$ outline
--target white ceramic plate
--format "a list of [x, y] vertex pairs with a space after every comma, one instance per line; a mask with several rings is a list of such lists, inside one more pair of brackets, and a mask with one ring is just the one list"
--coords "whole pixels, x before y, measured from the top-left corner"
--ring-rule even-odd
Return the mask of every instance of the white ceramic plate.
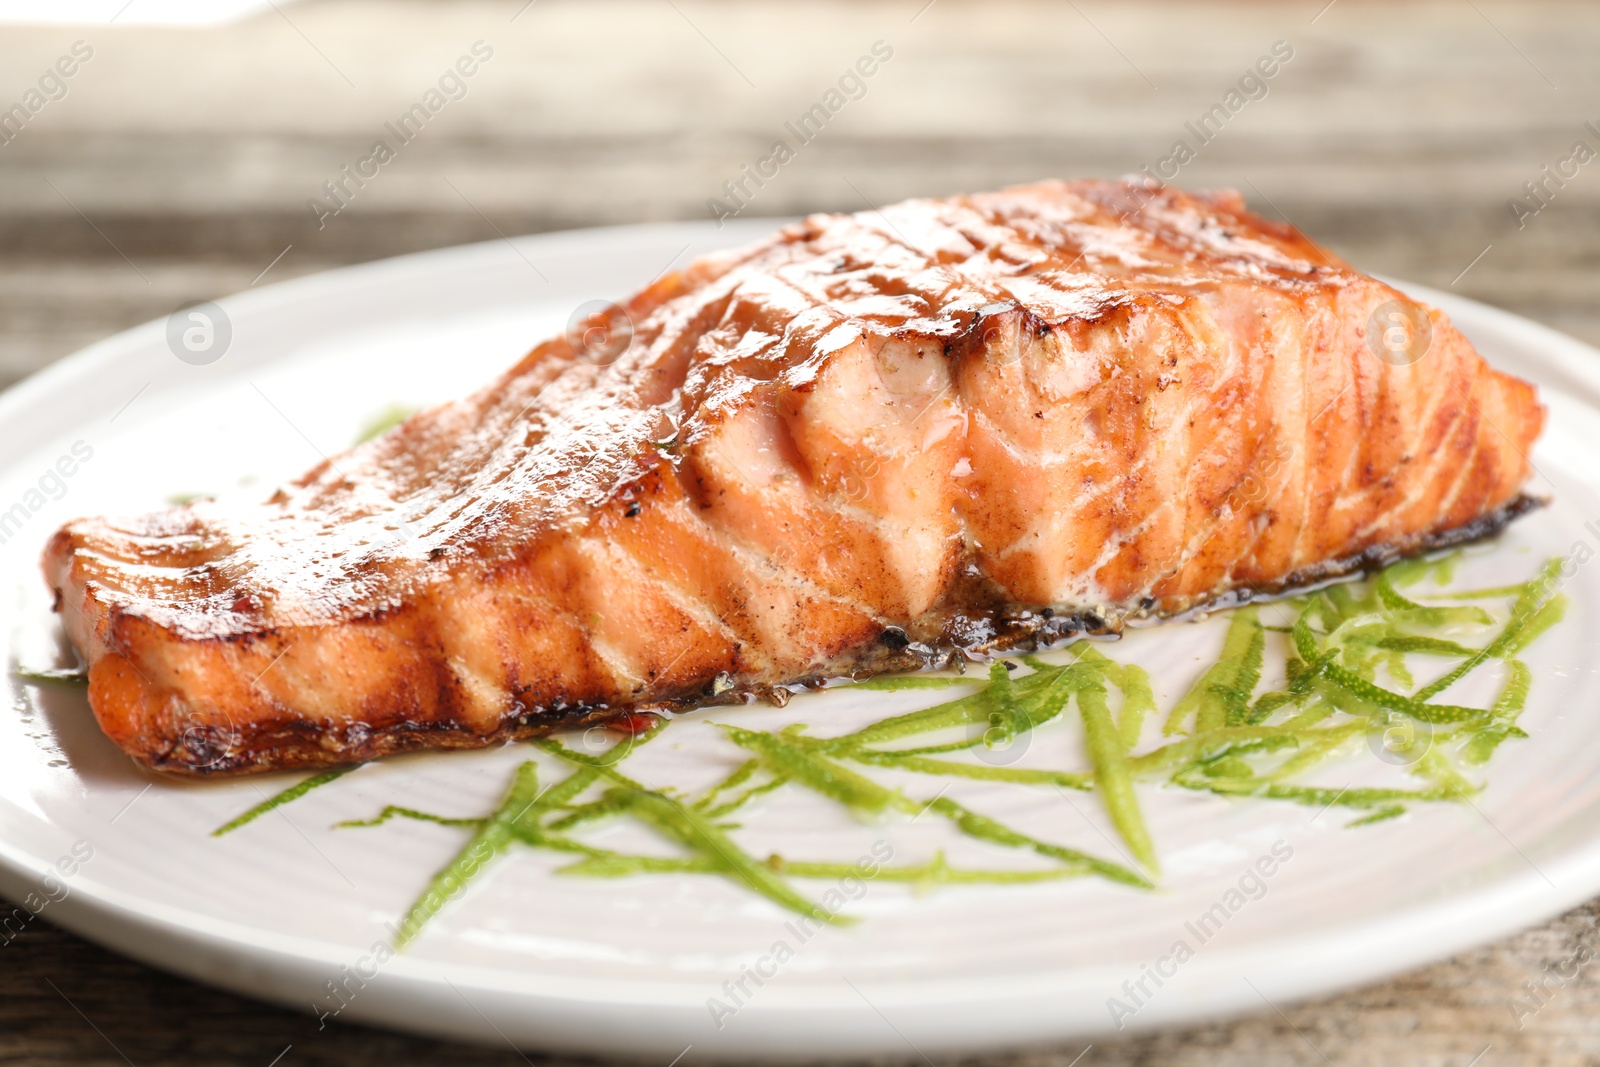
[[[694, 1059], [932, 1053], [1083, 1038], [1114, 1028], [1109, 1002], [1183, 940], [1196, 951], [1123, 1022], [1130, 1030], [1217, 1017], [1376, 979], [1544, 920], [1600, 892], [1600, 567], [1582, 567], [1570, 584], [1570, 619], [1534, 647], [1530, 740], [1505, 745], [1474, 804], [1431, 806], [1389, 823], [1347, 831], [1345, 813], [1147, 788], [1144, 801], [1166, 866], [1162, 891], [1143, 894], [1094, 880], [914, 892], [874, 881], [845, 910], [863, 921], [801, 941], [775, 906], [717, 878], [673, 874], [607, 881], [554, 877], [552, 856], [523, 850], [500, 864], [342, 1002], [326, 992], [350, 967], [372, 972], [372, 947], [462, 841], [462, 831], [412, 822], [356, 831], [331, 827], [397, 802], [456, 816], [487, 813], [528, 748], [402, 758], [367, 766], [221, 840], [208, 831], [295, 779], [291, 776], [193, 785], [146, 778], [96, 731], [81, 691], [24, 686], [8, 676], [9, 710], [0, 715], [0, 892], [43, 902], [48, 919], [156, 966], [311, 1012], [343, 1007], [339, 1018], [527, 1047]], [[44, 538], [73, 514], [144, 510], [171, 494], [208, 491], [258, 493], [349, 443], [361, 423], [394, 401], [420, 403], [463, 393], [557, 330], [583, 301], [621, 295], [695, 254], [769, 231], [769, 221], [726, 226], [672, 225], [562, 234], [441, 251], [321, 275], [221, 300], [233, 333], [225, 356], [201, 367], [175, 359], [160, 321], [97, 344], [0, 397], [0, 512], [21, 501], [31, 514], [0, 548], [1, 662], [49, 667], [65, 656], [35, 562]], [[1446, 309], [1492, 362], [1540, 382], [1553, 417], [1535, 462], [1554, 503], [1469, 560], [1463, 577], [1486, 584], [1526, 579], [1540, 560], [1599, 539], [1600, 436], [1600, 354], [1547, 329], [1453, 296], [1407, 287]], [[630, 773], [648, 781], [694, 787], [723, 773], [737, 757], [708, 724], [807, 722], [820, 734], [939, 700], [941, 694], [832, 692], [798, 698], [786, 709], [718, 709], [688, 717], [630, 760]], [[749, 816], [748, 846], [801, 858], [855, 859], [886, 841], [905, 862], [947, 847], [953, 861], [1017, 866], [1014, 855], [959, 841], [935, 818], [863, 826], [803, 794], [785, 790]], [[1109, 829], [1094, 798], [972, 782], [949, 793], [1050, 840], [1114, 856]], [[1219, 645], [1221, 620], [1140, 631], [1112, 651], [1151, 667], [1168, 705]], [[1202, 944], [1191, 927], [1276, 846], [1292, 855]], [[782, 940], [794, 954], [717, 1025], [710, 1006]], [[1082, 766], [1071, 731], [1059, 722], [1034, 740]], [[1362, 780], [1375, 763], [1363, 753], [1332, 769], [1330, 782]], [[43, 876], [78, 844], [94, 856], [68, 876]], [[81, 441], [71, 477], [39, 480]], [[625, 849], [641, 843], [624, 827], [605, 842]], [[927, 778], [904, 782], [914, 796], [934, 792]]]

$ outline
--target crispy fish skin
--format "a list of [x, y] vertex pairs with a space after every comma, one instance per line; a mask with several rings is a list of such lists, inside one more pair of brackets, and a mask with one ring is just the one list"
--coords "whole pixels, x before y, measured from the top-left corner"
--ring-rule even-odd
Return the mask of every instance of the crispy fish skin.
[[1527, 455], [1545, 420], [1533, 386], [1490, 368], [1440, 311], [1425, 308], [1432, 342], [1415, 363], [1380, 360], [1366, 342], [1368, 318], [1382, 303], [1420, 306], [1327, 253], [1292, 228], [1249, 214], [1237, 193], [1196, 195], [1138, 182], [1045, 182], [988, 194], [906, 202], [881, 212], [811, 217], [754, 246], [700, 260], [625, 301], [633, 342], [613, 363], [554, 338], [474, 396], [417, 415], [394, 432], [333, 458], [251, 508], [205, 501], [140, 517], [78, 519], [52, 536], [42, 562], [67, 631], [90, 666], [90, 701], [102, 729], [135, 760], [158, 770], [200, 775], [334, 765], [425, 747], [476, 747], [633, 711], [768, 696], [832, 675], [899, 669], [1278, 591], [1488, 532], [1526, 508]]

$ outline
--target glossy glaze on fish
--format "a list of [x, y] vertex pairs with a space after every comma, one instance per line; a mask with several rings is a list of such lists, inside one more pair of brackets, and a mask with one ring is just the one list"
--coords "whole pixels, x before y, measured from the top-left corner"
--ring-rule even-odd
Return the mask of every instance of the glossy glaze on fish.
[[1490, 369], [1441, 313], [1422, 308], [1432, 338], [1415, 362], [1378, 358], [1366, 335], [1375, 308], [1418, 306], [1225, 193], [1202, 196], [1126, 182], [1050, 182], [981, 195], [906, 202], [879, 213], [811, 217], [752, 247], [703, 259], [627, 299], [612, 322], [633, 337], [618, 359], [565, 336], [542, 344], [478, 395], [415, 416], [394, 432], [330, 460], [255, 507], [202, 502], [139, 517], [76, 520], [53, 536], [43, 562], [67, 630], [91, 667], [90, 701], [106, 734], [143, 764], [170, 772], [221, 773], [343, 763], [421, 747], [471, 747], [634, 711], [783, 694], [826, 677], [911, 667], [1282, 590], [1488, 532], [1528, 505], [1521, 491], [1544, 414], [1531, 385]]

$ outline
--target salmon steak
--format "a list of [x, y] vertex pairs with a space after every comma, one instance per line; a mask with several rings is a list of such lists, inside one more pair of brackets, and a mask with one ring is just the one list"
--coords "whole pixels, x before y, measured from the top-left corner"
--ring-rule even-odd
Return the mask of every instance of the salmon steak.
[[1281, 593], [1492, 533], [1537, 502], [1522, 491], [1545, 413], [1531, 384], [1491, 369], [1443, 314], [1346, 265], [1291, 227], [1251, 214], [1236, 192], [1199, 194], [1130, 180], [1051, 182], [800, 221], [751, 246], [699, 259], [538, 347], [477, 394], [415, 415], [390, 433], [327, 460], [258, 504], [204, 501], [133, 517], [77, 519], [53, 534], [42, 563], [66, 631], [88, 665], [90, 705], [104, 733], [141, 764], [160, 771], [209, 775], [346, 764], [413, 749], [479, 747], [594, 722], [636, 727], [647, 713], [787, 696], [834, 679], [956, 663]]

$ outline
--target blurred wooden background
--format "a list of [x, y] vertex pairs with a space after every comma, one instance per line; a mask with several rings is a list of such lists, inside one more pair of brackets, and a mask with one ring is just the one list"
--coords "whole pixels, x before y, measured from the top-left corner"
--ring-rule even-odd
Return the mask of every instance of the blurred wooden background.
[[[0, 152], [0, 385], [9, 384], [94, 340], [199, 300], [348, 263], [508, 234], [628, 222], [709, 217], [705, 206], [878, 40], [894, 53], [852, 102], [756, 195], [746, 215], [838, 210], [1050, 176], [1115, 176], [1152, 164], [1278, 40], [1295, 55], [1174, 180], [1183, 186], [1237, 186], [1258, 210], [1288, 219], [1362, 267], [1469, 294], [1600, 344], [1600, 163], [1584, 167], [1520, 225], [1507, 203], [1582, 139], [1600, 149], [1600, 63], [1600, 5], [1479, 0], [1191, 3], [1000, 3], [957, 0], [767, 4], [702, 0], [437, 2], [418, 0], [311, 0], [220, 28], [194, 28], [114, 25], [0, 27], [0, 109], [16, 101], [80, 39], [94, 55]], [[1083, 1045], [982, 1061], [1048, 1067], [1150, 1064], [1583, 1064], [1600, 1062], [1600, 996], [1585, 973], [1519, 1031], [1506, 999], [1576, 947], [1581, 912], [1561, 921], [1374, 988], [1185, 1032]], [[340, 1025], [318, 1034], [313, 1019], [200, 988], [120, 959], [39, 923], [0, 954], [0, 1064], [267, 1064], [292, 1044], [282, 1064], [520, 1063], [511, 1049], [467, 1049]], [[494, 54], [428, 126], [320, 229], [306, 202], [371, 148], [391, 123], [480, 39]]]

